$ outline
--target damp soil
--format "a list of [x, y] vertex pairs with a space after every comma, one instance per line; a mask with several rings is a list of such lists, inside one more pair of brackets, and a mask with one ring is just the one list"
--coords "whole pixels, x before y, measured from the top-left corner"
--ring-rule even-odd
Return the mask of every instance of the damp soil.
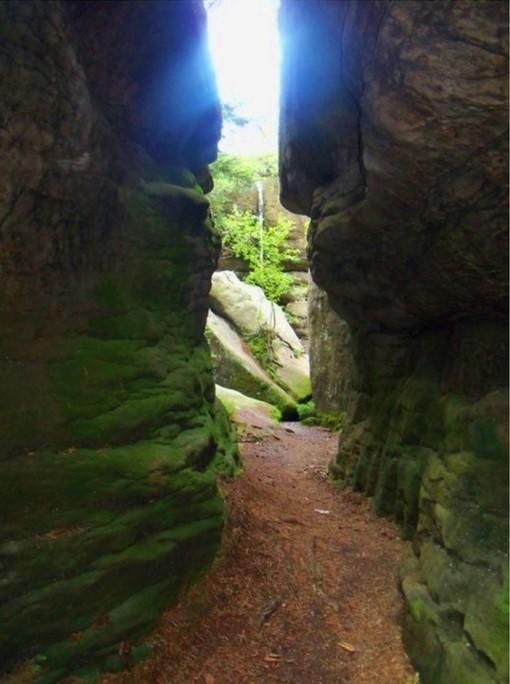
[[339, 436], [319, 427], [307, 427], [297, 423], [286, 423], [247, 435], [241, 446], [245, 472], [234, 481], [222, 483], [229, 512], [222, 553], [210, 572], [165, 615], [149, 640], [153, 647], [152, 656], [118, 675], [103, 675], [102, 684], [359, 684], [401, 684], [418, 681], [403, 649], [400, 622], [404, 603], [398, 587], [398, 566], [410, 548], [390, 521], [375, 516], [366, 497], [337, 487], [327, 478], [327, 466], [334, 454]]

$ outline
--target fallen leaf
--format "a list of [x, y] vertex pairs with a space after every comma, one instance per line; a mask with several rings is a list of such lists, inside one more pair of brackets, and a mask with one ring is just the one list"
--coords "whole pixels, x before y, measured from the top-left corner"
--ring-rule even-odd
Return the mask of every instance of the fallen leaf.
[[289, 524], [293, 524], [297, 525], [306, 526], [306, 524], [296, 518], [284, 518], [283, 517], [282, 522]]
[[354, 646], [347, 642], [340, 641], [338, 644], [341, 648], [349, 652], [355, 652], [355, 650], [356, 650]]
[[215, 684], [216, 680], [215, 680], [214, 676], [209, 673], [204, 674], [204, 678], [205, 684]]

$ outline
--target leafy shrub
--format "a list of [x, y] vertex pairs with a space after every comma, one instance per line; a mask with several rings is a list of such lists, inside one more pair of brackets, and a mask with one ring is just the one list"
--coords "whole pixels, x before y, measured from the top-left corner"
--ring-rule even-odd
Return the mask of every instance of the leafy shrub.
[[267, 298], [272, 301], [279, 301], [283, 294], [287, 292], [293, 283], [293, 277], [282, 270], [282, 263], [297, 260], [297, 250], [286, 247], [286, 241], [293, 224], [284, 217], [280, 217], [275, 225], [261, 225], [258, 219], [249, 212], [241, 212], [235, 207], [232, 214], [225, 216], [222, 224], [224, 245], [229, 246], [234, 254], [246, 261], [250, 271], [244, 281], [260, 286], [264, 291]]
[[[267, 370], [271, 368], [272, 357], [271, 352], [271, 344], [272, 340], [270, 335], [262, 333], [260, 334], [250, 336], [247, 340], [248, 347], [253, 355], [259, 362], [262, 367]], [[266, 332], [272, 332], [271, 330]]]
[[316, 416], [316, 408], [313, 400], [309, 400], [308, 402], [299, 404], [297, 406], [297, 410], [300, 422], [307, 418]]
[[345, 413], [331, 414], [318, 411], [312, 399], [305, 403], [296, 405], [299, 419], [304, 425], [318, 425], [339, 432], [342, 430], [345, 418]]
[[228, 154], [220, 153], [217, 160], [210, 168], [214, 181], [214, 187], [209, 196], [215, 222], [221, 226], [225, 217], [233, 211], [237, 194], [248, 191], [256, 180], [252, 162], [250, 158], [236, 157]]
[[220, 153], [217, 160], [209, 167], [214, 180], [214, 187], [209, 196], [214, 218], [221, 228], [224, 217], [233, 212], [236, 200], [239, 195], [250, 190], [256, 181], [265, 177], [277, 175], [277, 160], [276, 155], [266, 155], [250, 157], [243, 157]]
[[250, 273], [244, 278], [246, 282], [260, 286], [271, 301], [280, 301], [282, 296], [289, 291], [295, 279], [281, 269], [283, 262], [297, 261], [297, 251], [286, 246], [286, 241], [293, 226], [291, 221], [281, 215], [276, 225], [263, 224], [249, 211], [240, 211], [236, 205], [236, 201], [253, 186], [258, 179], [277, 176], [277, 155], [268, 155], [253, 157], [241, 157], [220, 153], [217, 160], [211, 167], [215, 185], [209, 196], [214, 219], [223, 237], [223, 245], [235, 255], [246, 262]]

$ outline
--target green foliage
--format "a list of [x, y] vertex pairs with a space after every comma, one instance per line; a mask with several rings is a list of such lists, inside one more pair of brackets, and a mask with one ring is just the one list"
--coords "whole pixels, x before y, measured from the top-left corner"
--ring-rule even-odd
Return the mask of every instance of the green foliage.
[[274, 365], [275, 361], [274, 357], [273, 346], [276, 336], [275, 330], [263, 330], [260, 334], [252, 335], [247, 339], [247, 341], [250, 351], [262, 367], [274, 381], [278, 383], [278, 379], [275, 372]]
[[225, 154], [220, 152], [217, 160], [210, 168], [214, 181], [214, 187], [209, 196], [210, 203], [215, 221], [221, 225], [223, 218], [227, 215], [234, 209], [236, 196], [249, 190], [254, 181], [254, 177], [253, 170], [250, 163], [246, 159]]
[[246, 282], [261, 286], [269, 300], [278, 301], [289, 290], [293, 283], [292, 277], [281, 270], [282, 263], [297, 260], [297, 251], [286, 246], [286, 241], [292, 228], [292, 222], [281, 216], [276, 225], [261, 225], [258, 219], [248, 211], [240, 211], [236, 203], [254, 186], [256, 181], [265, 177], [273, 177], [277, 175], [277, 159], [275, 154], [252, 157], [241, 157], [220, 153], [216, 162], [210, 167], [214, 180], [214, 188], [209, 196], [212, 211], [215, 222], [222, 233], [224, 246], [247, 263], [249, 270]]
[[261, 155], [251, 158], [254, 169], [259, 178], [268, 177], [274, 177], [278, 176], [278, 160], [276, 154], [268, 154], [264, 155]]
[[222, 226], [224, 245], [229, 246], [235, 255], [245, 260], [249, 268], [249, 272], [245, 280], [249, 283], [260, 286], [271, 301], [278, 301], [289, 290], [293, 281], [292, 276], [282, 270], [283, 262], [296, 260], [297, 251], [286, 246], [286, 241], [292, 227], [292, 223], [284, 217], [280, 217], [275, 225], [261, 225], [258, 219], [249, 212], [241, 212], [235, 207], [232, 213], [224, 217]]
[[310, 401], [296, 405], [299, 419], [304, 425], [318, 425], [340, 433], [343, 427], [345, 417], [345, 413], [333, 414], [325, 413], [317, 410], [314, 402], [311, 399]]
[[267, 369], [270, 365], [272, 359], [270, 354], [271, 342], [267, 335], [261, 334], [263, 335], [252, 335], [247, 341], [249, 348], [253, 355], [260, 363], [263, 368]]
[[213, 215], [217, 223], [222, 227], [224, 217], [233, 211], [238, 197], [249, 190], [257, 180], [265, 177], [277, 175], [277, 158], [273, 154], [250, 157], [243, 157], [235, 156], [224, 153], [220, 153], [217, 160], [210, 167], [211, 172], [214, 179], [214, 187], [209, 196]]
[[316, 409], [315, 404], [313, 400], [309, 400], [309, 401], [305, 403], [301, 403], [297, 405], [297, 410], [300, 422], [307, 418], [316, 416]]

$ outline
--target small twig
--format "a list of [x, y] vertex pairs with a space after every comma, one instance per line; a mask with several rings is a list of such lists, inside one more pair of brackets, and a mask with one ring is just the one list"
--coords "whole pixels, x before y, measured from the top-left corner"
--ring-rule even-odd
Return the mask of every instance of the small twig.
[[313, 536], [311, 544], [311, 559], [310, 564], [313, 583], [316, 585], [321, 583], [322, 579], [322, 574], [318, 563], [316, 557], [317, 540], [315, 536]]
[[282, 521], [284, 523], [298, 525], [302, 526], [307, 527], [307, 525], [301, 521], [296, 518], [283, 518]]
[[330, 607], [337, 612], [339, 611], [339, 607], [338, 603], [329, 597], [323, 589], [323, 578], [321, 569], [316, 557], [317, 541], [318, 541], [317, 537], [313, 536], [311, 546], [311, 570], [313, 586], [315, 590]]
[[268, 604], [263, 608], [259, 615], [258, 622], [258, 628], [260, 629], [262, 626], [273, 614], [280, 606], [282, 603], [282, 598], [278, 597], [274, 599]]

